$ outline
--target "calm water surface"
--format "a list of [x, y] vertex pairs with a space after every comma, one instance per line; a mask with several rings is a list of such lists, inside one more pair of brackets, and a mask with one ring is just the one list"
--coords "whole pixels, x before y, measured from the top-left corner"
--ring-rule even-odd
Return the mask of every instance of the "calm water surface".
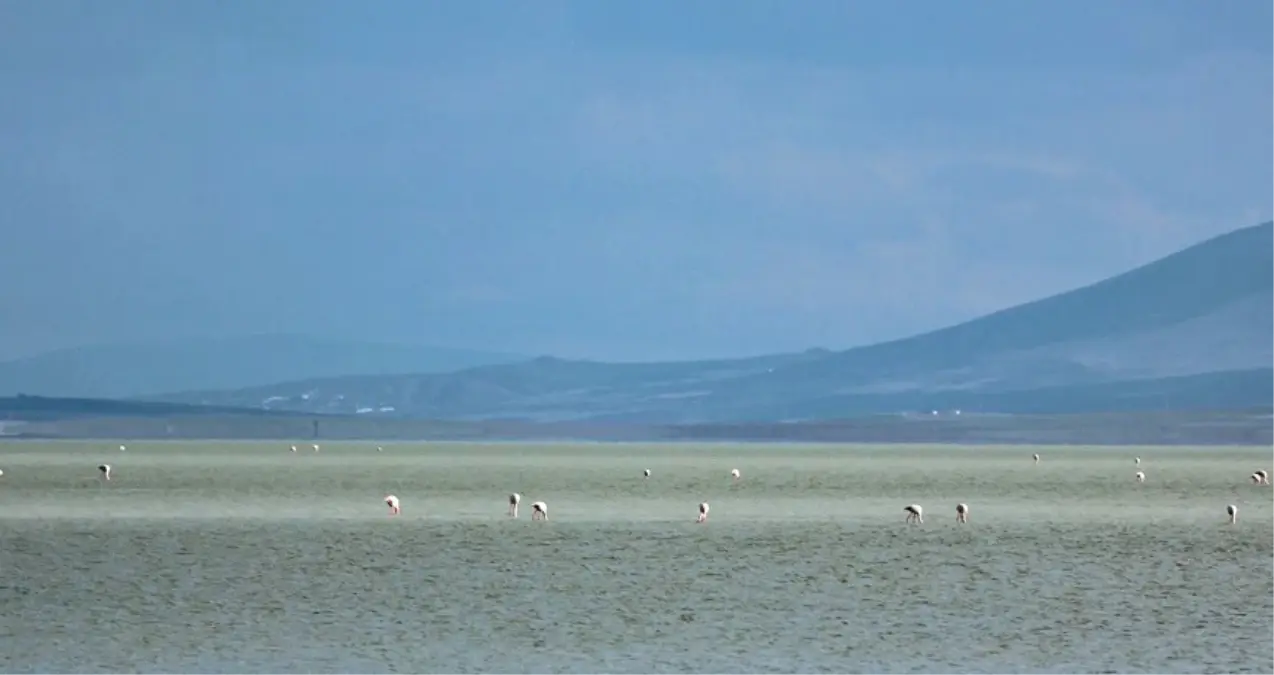
[[[830, 446], [430, 444], [328, 444], [291, 454], [285, 445], [236, 443], [116, 444], [0, 443], [0, 670], [7, 672], [1059, 672], [1274, 672], [1274, 490], [1250, 484], [1248, 474], [1272, 464], [1271, 449], [834, 447]], [[925, 524], [904, 525], [903, 505], [923, 505]], [[504, 515], [511, 490], [524, 494], [521, 519]], [[529, 503], [546, 500], [552, 520], [531, 523]], [[400, 497], [404, 514], [391, 519], [382, 500], [389, 492]], [[953, 507], [968, 502], [972, 522], [957, 526]], [[711, 503], [710, 522], [696, 526], [697, 504]], [[1226, 504], [1241, 508], [1238, 525], [1226, 524]], [[100, 482], [95, 467], [110, 462], [113, 480]]]

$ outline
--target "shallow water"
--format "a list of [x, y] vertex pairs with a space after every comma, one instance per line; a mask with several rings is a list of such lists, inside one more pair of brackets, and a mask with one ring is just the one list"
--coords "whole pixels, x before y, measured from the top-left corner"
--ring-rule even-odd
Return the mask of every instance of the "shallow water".
[[[321, 451], [244, 443], [115, 444], [1, 443], [0, 453], [0, 671], [22, 672], [1274, 672], [1274, 491], [1250, 484], [1248, 474], [1273, 462], [1269, 448], [953, 448], [724, 445], [478, 444], [323, 444]], [[924, 505], [925, 524], [906, 526], [902, 506]], [[546, 500], [552, 520], [531, 523], [529, 503]], [[402, 498], [403, 515], [391, 519], [381, 499], [390, 492]], [[524, 494], [520, 519], [505, 516], [507, 494]], [[954, 523], [957, 502], [971, 505], [970, 524]], [[710, 522], [696, 526], [697, 504], [711, 503]], [[1227, 525], [1225, 505], [1240, 506], [1239, 523]], [[112, 464], [111, 482], [98, 480], [96, 465]]]

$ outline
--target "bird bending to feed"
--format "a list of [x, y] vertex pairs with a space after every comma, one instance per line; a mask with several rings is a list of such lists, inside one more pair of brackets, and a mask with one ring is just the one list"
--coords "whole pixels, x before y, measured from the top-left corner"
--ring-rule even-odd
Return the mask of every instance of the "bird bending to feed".
[[299, 450], [298, 449], [296, 445], [292, 445], [290, 448], [291, 453], [295, 453]]
[[320, 450], [320, 445], [316, 443], [312, 445], [313, 451], [315, 452], [319, 452]]
[[126, 446], [121, 444], [118, 449], [122, 452], [126, 451]]
[[1145, 481], [1146, 477], [1144, 472], [1138, 471], [1135, 476], [1137, 482], [1142, 483]]
[[518, 518], [518, 511], [521, 499], [521, 495], [515, 492], [510, 494], [508, 498], [508, 515], [514, 518]]
[[910, 522], [923, 523], [923, 510], [921, 506], [917, 504], [912, 504], [903, 508], [907, 515], [905, 522]]
[[709, 510], [709, 504], [706, 502], [704, 502], [699, 505], [699, 512], [698, 517], [696, 522], [701, 523], [705, 522], [708, 518]]
[[651, 470], [646, 468], [643, 472], [643, 474], [645, 478], [649, 478], [651, 475]]
[[533, 520], [548, 520], [547, 505], [544, 501], [533, 502], [532, 507], [533, 511], [532, 516]]
[[1263, 469], [1259, 469], [1252, 475], [1260, 477], [1259, 483], [1262, 484], [1269, 485], [1270, 483], [1269, 475], [1267, 471]]
[[1226, 507], [1226, 511], [1229, 518], [1229, 523], [1233, 524], [1236, 523], [1238, 510], [1235, 505], [1229, 505]]
[[99, 465], [98, 469], [103, 478], [108, 481], [111, 479], [111, 466], [108, 464]]
[[1036, 464], [1040, 462], [1040, 456], [1037, 452], [1036, 454], [1033, 454], [1033, 460]]
[[398, 498], [393, 495], [388, 495], [384, 498], [384, 502], [388, 505], [390, 515], [400, 515], [400, 503]]
[[739, 479], [741, 475], [739, 470], [737, 469], [732, 469], [730, 473], [732, 477], [736, 480], [738, 480]]
[[956, 505], [957, 523], [968, 523], [969, 507], [964, 502]]

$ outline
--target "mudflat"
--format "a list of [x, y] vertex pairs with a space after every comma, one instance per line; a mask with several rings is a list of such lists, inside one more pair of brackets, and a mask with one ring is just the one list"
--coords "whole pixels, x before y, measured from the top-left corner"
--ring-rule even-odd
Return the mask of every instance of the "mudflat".
[[[10, 627], [0, 634], [0, 671], [22, 672], [1274, 672], [1274, 491], [1247, 478], [1257, 468], [1272, 469], [1270, 448], [991, 447], [714, 444], [411, 444], [323, 443], [317, 453], [305, 444], [192, 442], [131, 443], [0, 442], [0, 608]], [[924, 524], [904, 524], [904, 505], [923, 505]], [[530, 521], [532, 501], [548, 502], [549, 521]], [[508, 494], [523, 494], [520, 518], [507, 516]], [[383, 497], [399, 496], [403, 514], [391, 517]], [[955, 504], [969, 504], [970, 523], [956, 524]], [[712, 504], [708, 523], [694, 524], [701, 501]], [[1238, 523], [1228, 524], [1228, 504], [1239, 507]], [[110, 482], [96, 469], [111, 464]]]

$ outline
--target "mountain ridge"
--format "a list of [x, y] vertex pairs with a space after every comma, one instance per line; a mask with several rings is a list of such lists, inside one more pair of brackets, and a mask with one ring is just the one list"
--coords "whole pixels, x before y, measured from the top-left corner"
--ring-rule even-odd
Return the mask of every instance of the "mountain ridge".
[[254, 386], [292, 379], [365, 373], [384, 374], [411, 371], [424, 373], [449, 371], [489, 363], [505, 363], [525, 360], [526, 356], [474, 350], [384, 342], [319, 338], [289, 332], [220, 338], [194, 338], [94, 345], [61, 349], [31, 356], [0, 362], [0, 395], [35, 395], [98, 398], [131, 398], [181, 389], [228, 389]]
[[[973, 401], [1012, 392], [1059, 401], [1046, 391], [1069, 387], [1093, 406], [1115, 404], [1099, 387], [1213, 374], [1188, 380], [1191, 391], [1175, 390], [1174, 404], [1190, 410], [1216, 398], [1261, 407], [1274, 397], [1258, 380], [1274, 360], [1274, 223], [1267, 222], [1214, 237], [1107, 279], [940, 329], [892, 341], [840, 351], [817, 350], [740, 359], [683, 362], [611, 363], [543, 357], [523, 362], [479, 366], [447, 373], [308, 379], [229, 391], [177, 392], [157, 400], [242, 406], [270, 404], [274, 409], [366, 413], [388, 410], [394, 415], [454, 419], [588, 420], [621, 418], [663, 423], [804, 419], [896, 411], [903, 400], [912, 407], [959, 393]], [[1083, 409], [1082, 400], [1066, 404]], [[830, 401], [846, 402], [839, 410]]]

